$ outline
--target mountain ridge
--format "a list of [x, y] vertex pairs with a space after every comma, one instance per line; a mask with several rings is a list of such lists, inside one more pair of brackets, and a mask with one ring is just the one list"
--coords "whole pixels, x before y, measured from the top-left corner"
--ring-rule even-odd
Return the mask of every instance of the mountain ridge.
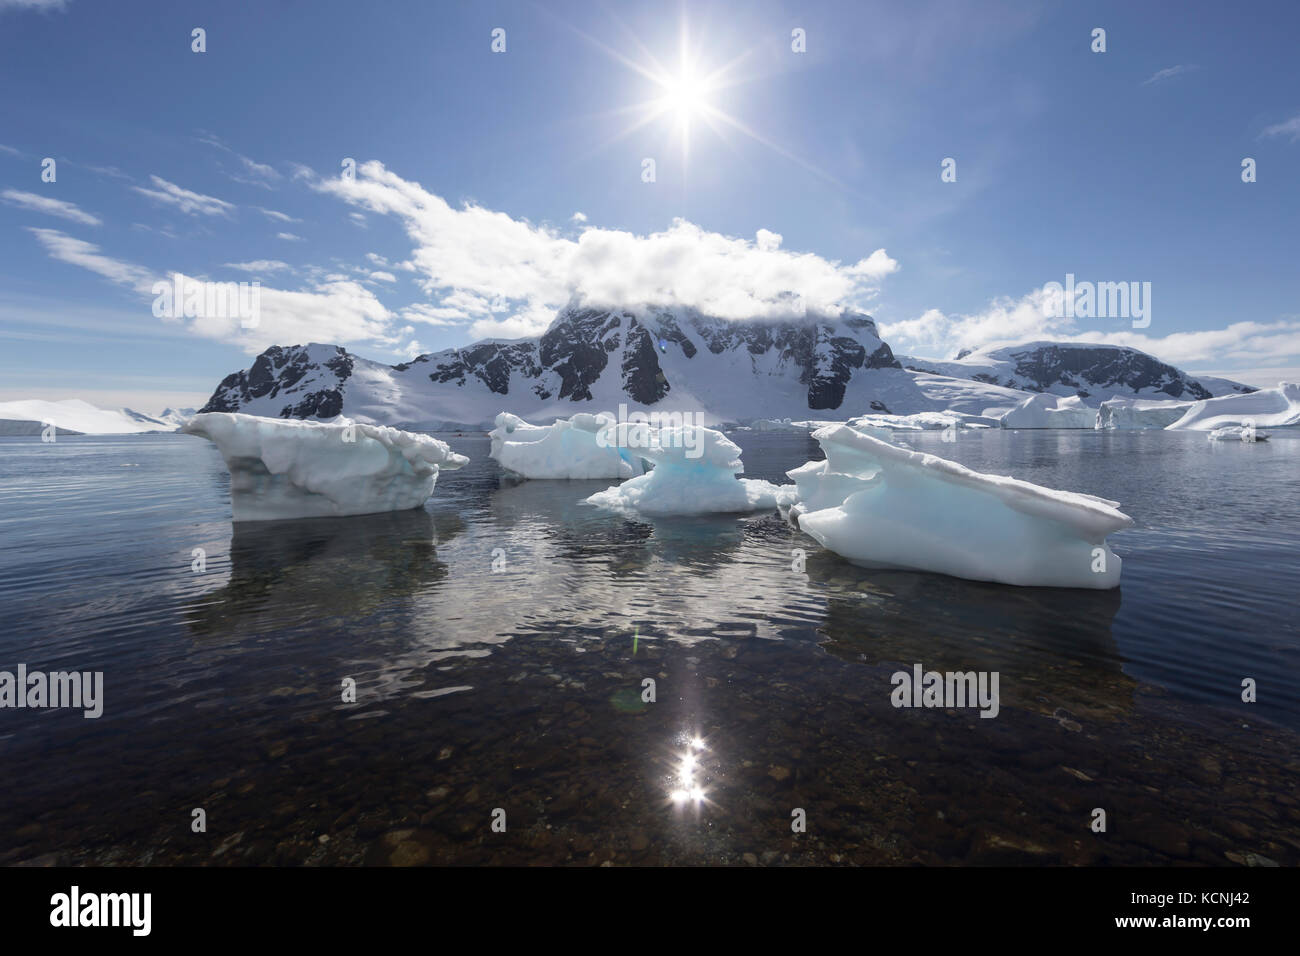
[[239, 411], [271, 417], [330, 419], [342, 413], [362, 421], [417, 426], [478, 427], [503, 410], [540, 420], [566, 417], [577, 411], [616, 411], [619, 405], [693, 411], [708, 423], [737, 422], [767, 417], [851, 417], [865, 413], [902, 414], [953, 409], [982, 416], [1010, 408], [1037, 391], [1079, 395], [1092, 404], [1113, 396], [1188, 398], [1214, 395], [1215, 389], [1137, 349], [1094, 345], [1086, 355], [1067, 343], [1031, 342], [1012, 357], [979, 353], [959, 361], [932, 363], [895, 356], [871, 316], [850, 310], [791, 319], [720, 320], [690, 309], [569, 307], [563, 308], [542, 335], [514, 340], [487, 339], [387, 366], [327, 344], [268, 347], [248, 368], [225, 376], [201, 411]]

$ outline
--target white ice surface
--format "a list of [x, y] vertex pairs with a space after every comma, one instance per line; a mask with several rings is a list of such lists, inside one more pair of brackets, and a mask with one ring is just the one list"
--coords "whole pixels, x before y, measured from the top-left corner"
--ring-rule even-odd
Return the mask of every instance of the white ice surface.
[[1049, 393], [1039, 393], [1033, 395], [1002, 416], [1001, 427], [1011, 429], [1094, 429], [1097, 418], [1097, 409], [1089, 406], [1076, 396], [1060, 396]]
[[1051, 489], [1013, 478], [979, 473], [951, 461], [895, 446], [838, 424], [814, 432], [827, 457], [788, 472], [797, 484], [799, 501], [792, 511], [800, 528], [826, 548], [864, 566], [932, 571], [964, 578], [1024, 586], [1046, 586], [1109, 589], [1119, 584], [1122, 561], [1105, 544], [1106, 534], [1129, 527], [1133, 520], [1118, 510], [1118, 503], [1088, 495]]
[[452, 452], [445, 443], [429, 436], [339, 419], [329, 423], [259, 417], [241, 414], [209, 413], [194, 416], [181, 430], [215, 442], [231, 474], [232, 511], [235, 522], [364, 514], [421, 507], [433, 491], [440, 470], [455, 470], [469, 462], [466, 457]]
[[[744, 471], [740, 459], [741, 449], [718, 431], [701, 426], [678, 426], [668, 428], [643, 430], [642, 435], [629, 437], [638, 447], [637, 453], [654, 464], [653, 471], [587, 497], [587, 503], [613, 510], [659, 516], [744, 512], [773, 508], [784, 499], [781, 488], [763, 480], [736, 478]], [[637, 425], [619, 425], [620, 430], [636, 432]], [[649, 431], [649, 441], [645, 440], [644, 431]]]
[[581, 413], [545, 426], [532, 425], [512, 413], [502, 412], [496, 416], [495, 427], [489, 434], [491, 441], [490, 456], [509, 471], [529, 479], [578, 479], [631, 478], [642, 474], [644, 470], [640, 456], [632, 449], [618, 447], [613, 438], [614, 419], [610, 416]]
[[1247, 394], [1232, 394], [1197, 402], [1190, 407], [1180, 419], [1168, 426], [1168, 430], [1191, 430], [1210, 431], [1220, 427], [1250, 423], [1257, 427], [1282, 427], [1300, 424], [1300, 384], [1283, 382], [1275, 388], [1261, 390]]
[[1251, 442], [1268, 440], [1269, 434], [1257, 431], [1254, 427], [1229, 425], [1214, 429], [1207, 434], [1207, 438], [1212, 441], [1226, 441]]
[[60, 429], [94, 435], [129, 434], [175, 430], [175, 423], [162, 421], [127, 409], [105, 409], [77, 399], [55, 401], [33, 400], [0, 402], [0, 421], [50, 422]]
[[1102, 403], [1097, 410], [1096, 428], [1103, 430], [1130, 430], [1163, 429], [1180, 419], [1194, 403], [1125, 398], [1113, 398]]

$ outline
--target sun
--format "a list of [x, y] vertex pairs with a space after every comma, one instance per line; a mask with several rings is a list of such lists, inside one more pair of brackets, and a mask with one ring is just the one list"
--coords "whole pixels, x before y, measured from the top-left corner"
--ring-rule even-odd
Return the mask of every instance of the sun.
[[700, 78], [687, 70], [677, 75], [659, 80], [664, 92], [658, 104], [661, 109], [674, 117], [679, 125], [686, 126], [695, 118], [704, 115], [711, 108], [708, 102], [709, 84], [706, 79]]
[[845, 190], [849, 187], [810, 162], [764, 135], [730, 112], [739, 88], [765, 75], [755, 64], [760, 57], [760, 48], [749, 49], [718, 66], [704, 47], [691, 41], [691, 32], [684, 19], [679, 26], [676, 70], [667, 67], [637, 40], [636, 57], [624, 53], [571, 24], [565, 24], [575, 33], [648, 83], [650, 95], [648, 99], [609, 111], [606, 116], [629, 120], [597, 148], [604, 148], [658, 121], [670, 130], [670, 139], [680, 144], [682, 168], [689, 163], [695, 125], [706, 127], [719, 140], [735, 151], [729, 133], [736, 132]]

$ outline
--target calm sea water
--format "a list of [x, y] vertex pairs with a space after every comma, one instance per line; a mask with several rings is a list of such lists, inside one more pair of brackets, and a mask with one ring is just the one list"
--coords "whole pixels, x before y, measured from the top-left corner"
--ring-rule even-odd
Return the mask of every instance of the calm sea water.
[[[228, 475], [213, 445], [185, 435], [0, 440], [0, 669], [103, 671], [105, 712], [95, 721], [68, 710], [0, 710], [0, 862], [249, 864], [458, 863], [1300, 863], [1300, 614], [1300, 435], [1279, 431], [1268, 444], [1209, 443], [1202, 434], [989, 431], [944, 444], [932, 433], [909, 443], [976, 468], [1118, 500], [1137, 526], [1110, 539], [1124, 561], [1123, 588], [1110, 592], [1012, 588], [915, 573], [865, 571], [842, 561], [772, 515], [634, 521], [579, 504], [608, 482], [507, 482], [480, 436], [443, 436], [473, 463], [442, 478], [426, 509], [401, 514], [231, 526]], [[890, 675], [919, 663], [929, 670], [998, 671], [1002, 711], [894, 709]], [[748, 475], [776, 480], [820, 451], [803, 435], [738, 432]], [[1241, 701], [1242, 679], [1257, 681], [1258, 702]], [[1107, 832], [1091, 830], [1094, 808], [1107, 810]], [[807, 551], [805, 573], [791, 570], [794, 548]], [[344, 679], [356, 681], [356, 703], [341, 700]]]

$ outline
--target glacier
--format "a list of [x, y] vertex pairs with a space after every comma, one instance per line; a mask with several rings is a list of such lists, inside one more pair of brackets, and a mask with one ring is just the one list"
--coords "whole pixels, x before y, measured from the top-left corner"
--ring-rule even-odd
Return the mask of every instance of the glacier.
[[1168, 426], [1168, 430], [1190, 430], [1209, 431], [1227, 426], [1250, 424], [1256, 427], [1285, 427], [1300, 424], [1300, 384], [1282, 382], [1275, 388], [1260, 390], [1245, 394], [1232, 394], [1197, 402], [1188, 408], [1182, 417]]
[[[0, 402], [0, 434], [38, 434], [45, 423], [49, 422], [61, 431], [90, 435], [111, 435], [174, 431], [178, 422], [145, 415], [127, 408], [105, 409], [77, 399], [57, 400], [23, 400]], [[36, 427], [22, 428], [23, 424]]]
[[841, 424], [813, 432], [827, 457], [787, 472], [796, 484], [795, 502], [788, 512], [799, 528], [826, 548], [862, 566], [936, 572], [962, 578], [1022, 586], [1110, 589], [1119, 585], [1122, 561], [1105, 542], [1107, 534], [1130, 527], [1134, 521], [1118, 509], [1118, 503], [1089, 495], [1051, 489], [1009, 477], [979, 473], [952, 461], [901, 448]]
[[660, 428], [624, 423], [618, 426], [620, 444], [636, 444], [636, 453], [654, 465], [650, 472], [594, 494], [585, 499], [586, 503], [616, 511], [656, 516], [737, 513], [776, 508], [778, 504], [789, 503], [784, 488], [763, 480], [738, 478], [743, 472], [740, 448], [716, 430], [694, 424]]
[[616, 445], [617, 427], [615, 419], [607, 414], [581, 413], [546, 426], [533, 425], [516, 415], [504, 411], [495, 417], [495, 428], [490, 431], [491, 446], [489, 455], [508, 471], [528, 479], [628, 479], [644, 474], [642, 458], [633, 449]]
[[233, 520], [237, 522], [366, 514], [420, 508], [432, 493], [440, 471], [461, 469], [470, 459], [451, 451], [447, 444], [429, 436], [339, 418], [329, 423], [266, 418], [242, 414], [213, 412], [197, 414], [182, 427], [183, 432], [212, 440], [230, 471]]

